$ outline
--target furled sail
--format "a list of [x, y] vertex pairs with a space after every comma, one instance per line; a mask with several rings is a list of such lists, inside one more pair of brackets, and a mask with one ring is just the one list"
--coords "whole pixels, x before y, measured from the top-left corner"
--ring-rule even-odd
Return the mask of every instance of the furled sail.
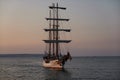
[[59, 30], [55, 29], [43, 29], [46, 31], [63, 31], [70, 32], [72, 30], [70, 29], [57, 29]]
[[71, 42], [71, 40], [42, 40], [46, 43], [67, 43]]
[[66, 8], [62, 7], [61, 7], [49, 6], [50, 9], [55, 9], [55, 8], [59, 9], [63, 9], [66, 10]]
[[65, 21], [69, 21], [69, 19], [65, 19], [59, 18], [46, 18], [46, 20], [54, 20]]

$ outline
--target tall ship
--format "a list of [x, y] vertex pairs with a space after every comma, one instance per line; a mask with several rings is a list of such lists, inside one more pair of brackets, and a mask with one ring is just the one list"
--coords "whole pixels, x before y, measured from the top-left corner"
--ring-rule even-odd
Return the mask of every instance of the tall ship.
[[59, 10], [66, 10], [66, 8], [64, 7], [59, 7], [57, 2], [56, 5], [54, 2], [51, 7], [50, 5], [49, 7], [50, 11], [49, 12], [49, 18], [46, 18], [47, 21], [49, 21], [49, 27], [46, 29], [43, 30], [46, 32], [48, 32], [48, 38], [47, 40], [43, 40], [47, 45], [47, 49], [45, 51], [43, 58], [43, 67], [49, 68], [60, 69], [64, 68], [65, 62], [69, 60], [67, 59], [71, 60], [72, 58], [69, 51], [67, 51], [64, 53], [60, 52], [62, 51], [61, 48], [61, 43], [68, 43], [72, 41], [70, 40], [65, 40], [61, 39], [60, 33], [63, 32], [69, 32], [72, 30], [70, 29], [62, 29], [60, 25], [60, 21], [66, 21], [66, 22], [70, 20], [68, 19], [60, 18], [59, 14]]

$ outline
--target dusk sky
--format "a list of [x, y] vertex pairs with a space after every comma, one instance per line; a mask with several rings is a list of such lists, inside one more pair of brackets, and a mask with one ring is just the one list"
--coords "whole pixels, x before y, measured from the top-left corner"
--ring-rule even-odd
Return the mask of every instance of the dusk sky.
[[68, 22], [62, 23], [62, 27], [67, 28], [71, 28], [72, 30], [70, 34], [68, 33], [65, 35], [69, 38], [67, 39], [72, 39], [71, 43], [67, 45], [67, 49], [68, 49], [68, 45], [72, 56], [120, 56], [120, 0], [0, 0], [0, 54], [25, 54], [23, 53], [32, 54], [41, 54], [44, 52], [45, 48], [45, 44], [42, 40], [47, 38], [47, 33], [45, 33], [43, 29], [47, 27], [48, 27], [48, 21], [45, 20], [46, 17], [48, 17], [49, 10], [48, 6], [52, 5], [52, 3], [59, 3], [59, 6], [63, 6], [68, 8], [64, 11], [60, 11], [61, 15], [59, 15], [63, 18], [68, 18], [71, 20]]

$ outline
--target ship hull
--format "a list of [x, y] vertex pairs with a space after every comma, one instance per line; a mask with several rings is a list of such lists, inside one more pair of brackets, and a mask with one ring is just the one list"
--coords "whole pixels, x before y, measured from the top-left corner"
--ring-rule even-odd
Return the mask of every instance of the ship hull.
[[55, 69], [62, 69], [63, 67], [61, 62], [57, 59], [55, 60], [51, 60], [48, 62], [47, 63], [44, 59], [43, 62], [43, 67]]

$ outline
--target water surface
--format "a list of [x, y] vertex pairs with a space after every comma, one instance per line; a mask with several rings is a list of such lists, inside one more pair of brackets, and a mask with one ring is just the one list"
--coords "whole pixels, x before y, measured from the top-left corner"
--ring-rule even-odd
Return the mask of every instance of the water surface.
[[1, 56], [0, 54], [0, 80], [120, 80], [120, 57], [73, 57], [72, 61], [68, 61], [65, 66], [65, 69], [63, 70], [55, 70], [47, 69], [42, 67], [42, 59], [41, 55], [15, 55], [9, 56], [11, 55], [7, 55]]

